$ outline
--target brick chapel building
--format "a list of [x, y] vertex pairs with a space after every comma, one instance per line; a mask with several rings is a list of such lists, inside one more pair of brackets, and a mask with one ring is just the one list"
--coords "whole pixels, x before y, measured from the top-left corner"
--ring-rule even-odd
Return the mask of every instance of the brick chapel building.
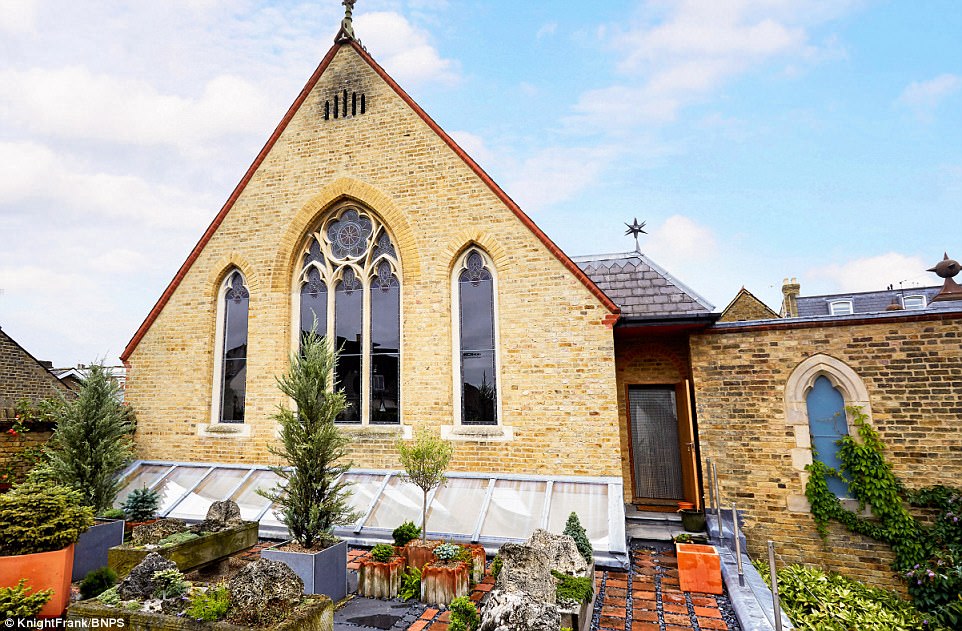
[[962, 392], [962, 309], [783, 319], [744, 291], [723, 314], [640, 252], [571, 258], [557, 247], [486, 173], [418, 106], [346, 29], [339, 37], [121, 355], [128, 369], [126, 399], [138, 413], [137, 440], [143, 459], [172, 462], [274, 464], [267, 447], [276, 441], [275, 409], [285, 401], [276, 385], [303, 333], [314, 328], [341, 348], [336, 380], [351, 404], [339, 422], [353, 436], [352, 459], [361, 470], [397, 470], [396, 441], [423, 426], [458, 444], [452, 470], [549, 477], [596, 476], [620, 480], [621, 501], [652, 509], [673, 510], [681, 500], [704, 505], [704, 457], [717, 464], [723, 499], [737, 499], [746, 512], [746, 531], [755, 554], [768, 538], [804, 542], [781, 547], [786, 561], [833, 562], [835, 567], [858, 567], [886, 581], [884, 554], [838, 531], [836, 545], [819, 542], [804, 500], [804, 464], [812, 458], [805, 402], [815, 380], [824, 375], [846, 403], [866, 405], [902, 476], [926, 473], [928, 482], [962, 479], [962, 443], [957, 428]]

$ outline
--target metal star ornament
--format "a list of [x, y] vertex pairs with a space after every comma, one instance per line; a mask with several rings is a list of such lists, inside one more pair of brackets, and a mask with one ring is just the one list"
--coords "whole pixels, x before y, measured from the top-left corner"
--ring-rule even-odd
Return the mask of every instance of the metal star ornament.
[[640, 248], [638, 239], [640, 234], [648, 234], [644, 229], [646, 222], [639, 223], [635, 217], [632, 224], [625, 223], [628, 229], [626, 230], [625, 235], [630, 235], [634, 236], [636, 248], [636, 251], [640, 252]]

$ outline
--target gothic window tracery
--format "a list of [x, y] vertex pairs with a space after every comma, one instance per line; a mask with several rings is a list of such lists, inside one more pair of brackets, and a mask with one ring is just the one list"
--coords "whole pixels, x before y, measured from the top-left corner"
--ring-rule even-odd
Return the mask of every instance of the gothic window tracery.
[[460, 407], [461, 423], [465, 425], [498, 425], [498, 381], [497, 377], [494, 280], [488, 259], [479, 249], [471, 248], [461, 259], [460, 269], [456, 277], [456, 288], [458, 316], [458, 356], [460, 360]]

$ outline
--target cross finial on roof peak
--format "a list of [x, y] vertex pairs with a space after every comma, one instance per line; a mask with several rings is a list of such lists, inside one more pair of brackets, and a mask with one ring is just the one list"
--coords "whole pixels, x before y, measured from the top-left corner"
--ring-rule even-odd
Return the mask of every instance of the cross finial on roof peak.
[[345, 40], [356, 40], [353, 28], [352, 19], [352, 14], [356, 0], [343, 0], [342, 4], [345, 8], [345, 15], [342, 20], [339, 32], [335, 38], [335, 42], [339, 42]]

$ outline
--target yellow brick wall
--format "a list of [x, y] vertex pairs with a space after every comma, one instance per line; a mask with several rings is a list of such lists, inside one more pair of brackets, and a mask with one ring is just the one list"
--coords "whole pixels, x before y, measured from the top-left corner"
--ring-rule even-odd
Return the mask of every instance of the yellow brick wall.
[[[348, 45], [340, 50], [129, 359], [127, 399], [139, 416], [137, 439], [141, 457], [172, 460], [274, 463], [266, 448], [275, 441], [272, 414], [282, 401], [274, 377], [285, 370], [291, 349], [292, 281], [304, 237], [339, 200], [352, 199], [372, 208], [392, 231], [402, 265], [402, 416], [403, 424], [436, 428], [454, 422], [451, 275], [455, 258], [471, 243], [477, 243], [493, 257], [498, 287], [503, 423], [513, 428], [514, 439], [505, 443], [478, 441], [460, 443], [452, 469], [583, 475], [617, 475], [621, 472], [612, 329], [605, 325], [606, 308]], [[210, 423], [216, 302], [220, 282], [231, 265], [242, 269], [250, 288], [246, 439], [198, 437], [197, 425]], [[366, 432], [359, 435], [352, 457], [360, 467], [397, 468], [394, 444], [397, 434]], [[345, 88], [366, 95], [367, 114], [323, 121], [324, 103]]]
[[893, 318], [870, 324], [800, 328], [746, 328], [738, 332], [698, 334], [691, 338], [692, 365], [702, 458], [712, 458], [717, 465], [723, 500], [736, 501], [744, 512], [750, 554], [763, 556], [767, 539], [775, 540], [781, 562], [816, 564], [888, 587], [900, 586], [889, 566], [893, 557], [888, 547], [834, 525], [827, 543], [819, 538], [807, 508], [796, 503], [805, 485], [791, 458], [797, 442], [793, 429], [786, 421], [785, 385], [797, 364], [818, 352], [844, 362], [858, 374], [867, 390], [873, 425], [879, 432], [896, 473], [911, 489], [939, 483], [958, 484], [962, 477], [962, 432], [958, 431], [962, 410], [962, 317], [942, 319]]

